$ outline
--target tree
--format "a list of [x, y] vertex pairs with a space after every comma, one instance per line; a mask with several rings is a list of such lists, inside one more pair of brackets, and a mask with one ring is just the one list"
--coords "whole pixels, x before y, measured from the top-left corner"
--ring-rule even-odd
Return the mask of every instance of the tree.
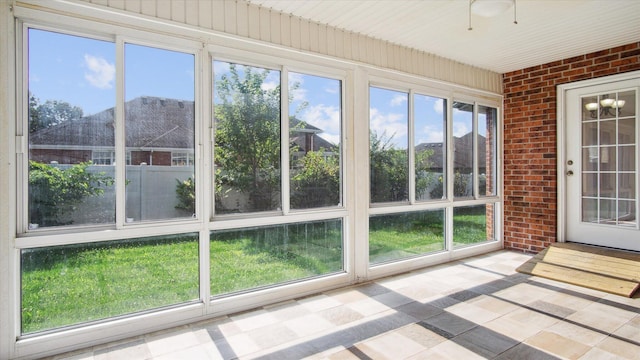
[[83, 110], [77, 106], [73, 106], [67, 102], [56, 100], [48, 100], [44, 103], [40, 104], [38, 99], [31, 93], [29, 95], [29, 132], [32, 133], [39, 130], [60, 124], [65, 121], [71, 121], [80, 119], [83, 115]]
[[[297, 209], [337, 205], [340, 200], [340, 169], [339, 158], [335, 156], [325, 156], [325, 148], [318, 151], [308, 151], [300, 161], [302, 166], [299, 172], [292, 177], [291, 192], [292, 192], [291, 201], [292, 207]], [[338, 149], [332, 149], [337, 153]]]
[[[409, 198], [409, 187], [408, 154], [407, 150], [400, 149], [396, 149], [392, 141], [394, 136], [387, 136], [385, 132], [379, 135], [374, 131], [370, 131], [370, 192], [371, 202], [388, 202], [407, 201]], [[430, 175], [430, 170], [432, 166], [429, 157], [434, 153], [433, 150], [424, 150], [415, 153], [415, 173], [416, 177], [415, 188], [416, 198], [420, 198], [426, 191], [435, 177]]]
[[[244, 66], [242, 72], [232, 63], [229, 72], [216, 81], [216, 88], [220, 103], [215, 106], [216, 123], [214, 160], [216, 165], [216, 197], [224, 196], [223, 189], [234, 189], [248, 195], [251, 211], [275, 210], [279, 206], [280, 184], [280, 84], [272, 89], [262, 87], [268, 74], [269, 70], [257, 71], [253, 67]], [[223, 213], [229, 211], [220, 207], [220, 201], [216, 201], [216, 211]]]
[[108, 176], [104, 172], [96, 173], [87, 171], [87, 167], [91, 165], [91, 162], [84, 162], [65, 169], [46, 164], [30, 161], [29, 166], [29, 222], [39, 224], [39, 226], [50, 226], [67, 225], [73, 223], [72, 213], [84, 198], [91, 196], [99, 196], [104, 194], [104, 187], [114, 185], [114, 179]]

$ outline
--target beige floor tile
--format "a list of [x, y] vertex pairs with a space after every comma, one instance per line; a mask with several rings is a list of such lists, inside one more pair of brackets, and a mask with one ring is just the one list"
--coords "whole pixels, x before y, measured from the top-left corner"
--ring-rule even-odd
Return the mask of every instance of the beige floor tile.
[[472, 322], [476, 324], [483, 324], [490, 321], [495, 319], [503, 315], [483, 308], [467, 302], [463, 302], [446, 308], [446, 311], [453, 314]]
[[428, 349], [433, 347], [447, 340], [446, 338], [426, 329], [420, 325], [414, 324], [410, 324], [399, 329], [398, 332], [402, 335], [410, 339]]
[[337, 290], [325, 293], [328, 296], [336, 300], [342, 304], [349, 304], [358, 301], [363, 300], [369, 297], [356, 289], [358, 288], [348, 288], [341, 290]]
[[410, 359], [436, 359], [459, 360], [463, 359], [466, 360], [476, 360], [485, 359], [485, 358], [455, 343], [451, 341], [446, 341], [432, 348], [417, 354]]
[[372, 298], [364, 298], [364, 299], [347, 304], [346, 306], [351, 309], [366, 317], [369, 316], [392, 309], [390, 307]]
[[592, 348], [585, 354], [578, 359], [581, 360], [623, 360], [618, 355], [608, 352], [598, 348]]
[[640, 360], [640, 347], [631, 343], [620, 340], [610, 337], [608, 337], [599, 344], [598, 344], [597, 348], [616, 355], [621, 359]]
[[317, 312], [338, 306], [342, 305], [342, 303], [335, 299], [331, 297], [324, 294], [321, 294], [310, 297], [298, 300], [301, 305], [312, 312]]
[[618, 309], [610, 306], [598, 303], [594, 303], [567, 317], [567, 319], [578, 323], [587, 326], [609, 333], [613, 332], [631, 320], [636, 314], [622, 309]]
[[210, 348], [206, 348], [202, 346], [189, 347], [191, 348], [183, 349], [178, 351], [153, 358], [153, 360], [183, 360], [187, 359], [192, 360], [222, 360], [223, 358], [218, 352], [212, 353]]
[[526, 340], [525, 343], [549, 353], [568, 359], [578, 359], [589, 351], [591, 347], [581, 343], [551, 332], [543, 331]]
[[335, 325], [328, 320], [321, 316], [317, 314], [310, 314], [303, 316], [299, 317], [283, 322], [283, 325], [292, 330], [297, 336], [301, 338], [320, 333], [328, 329], [335, 328]]
[[554, 295], [554, 291], [527, 283], [519, 283], [505, 289], [498, 291], [493, 294], [496, 298], [502, 299], [520, 304], [526, 305], [538, 300]]
[[615, 335], [640, 343], [640, 315], [637, 315], [627, 323], [623, 325], [614, 332]]
[[253, 341], [249, 335], [245, 333], [241, 333], [236, 335], [225, 338], [224, 341], [229, 345], [236, 356], [243, 356], [260, 351], [260, 347]]
[[[403, 359], [414, 355], [426, 349], [425, 347], [396, 331], [386, 333], [363, 342], [357, 346], [366, 354], [373, 359], [382, 357], [390, 359]], [[374, 351], [369, 351], [369, 349]]]
[[173, 334], [171, 333], [163, 333], [146, 337], [146, 343], [152, 355], [156, 357], [166, 354], [175, 352], [184, 349], [195, 346], [200, 344], [200, 341], [196, 335], [191, 331], [187, 330], [183, 330], [182, 332]]
[[269, 325], [277, 323], [278, 319], [272, 314], [266, 310], [260, 310], [247, 312], [237, 315], [230, 317], [233, 321], [238, 327], [241, 331], [248, 331], [252, 330]]
[[554, 325], [548, 328], [547, 331], [557, 334], [578, 342], [584, 344], [591, 346], [595, 346], [607, 337], [607, 335], [600, 332], [594, 331], [584, 327], [565, 322], [559, 322]]

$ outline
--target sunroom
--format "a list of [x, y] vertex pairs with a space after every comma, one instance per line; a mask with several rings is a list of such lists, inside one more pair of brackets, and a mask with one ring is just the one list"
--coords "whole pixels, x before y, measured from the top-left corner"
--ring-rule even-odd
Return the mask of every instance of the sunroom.
[[556, 1], [552, 4], [528, 0], [382, 1], [162, 0], [3, 0], [1, 4], [0, 164], [0, 358], [39, 358], [226, 316], [481, 255], [509, 250], [532, 255], [557, 242], [569, 241], [640, 252], [639, 205], [640, 3], [621, 0]]

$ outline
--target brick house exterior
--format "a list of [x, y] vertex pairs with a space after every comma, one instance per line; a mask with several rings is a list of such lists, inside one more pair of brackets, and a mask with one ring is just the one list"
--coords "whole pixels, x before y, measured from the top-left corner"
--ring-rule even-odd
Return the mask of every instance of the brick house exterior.
[[604, 50], [507, 73], [503, 75], [504, 102], [504, 244], [506, 248], [530, 252], [538, 252], [557, 240], [557, 205], [559, 197], [557, 190], [557, 141], [556, 137], [557, 105], [556, 89], [558, 85], [632, 71], [640, 70], [640, 42]]

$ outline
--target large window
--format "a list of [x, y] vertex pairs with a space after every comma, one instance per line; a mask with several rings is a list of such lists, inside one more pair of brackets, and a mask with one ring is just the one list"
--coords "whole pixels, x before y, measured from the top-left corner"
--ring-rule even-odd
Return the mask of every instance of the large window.
[[22, 296], [22, 333], [29, 333], [132, 313], [199, 299], [198, 250], [197, 234], [182, 234], [178, 235], [48, 247], [21, 250], [22, 274], [21, 278]]
[[342, 219], [331, 219], [324, 221], [320, 221], [216, 231], [212, 232], [210, 238], [211, 278], [211, 295], [217, 296], [275, 285], [343, 271]]
[[[29, 143], [28, 174], [28, 228], [33, 229], [73, 225], [106, 224], [115, 223], [115, 173], [113, 168], [95, 165], [111, 165], [115, 143], [114, 139], [115, 73], [115, 43], [33, 29], [28, 30], [29, 75], [28, 134]], [[95, 158], [96, 164], [91, 163], [94, 158], [93, 150], [99, 150]]]
[[194, 91], [195, 87], [193, 75], [195, 63], [194, 55], [133, 44], [125, 44], [125, 83], [124, 124], [126, 148], [131, 154], [131, 163], [126, 168], [126, 218], [130, 222], [191, 217], [195, 214], [195, 193], [191, 203], [186, 202], [176, 186], [189, 179], [193, 179], [195, 170], [193, 163], [178, 167], [171, 167], [174, 163], [173, 151], [194, 154]]
[[178, 319], [197, 319], [268, 303], [391, 273], [406, 263], [415, 268], [428, 259], [497, 239], [500, 210], [498, 108], [477, 103], [471, 95], [455, 102], [457, 87], [430, 89], [428, 80], [386, 79], [387, 73], [371, 69], [371, 85], [359, 84], [358, 66], [303, 54], [280, 57], [254, 43], [258, 57], [226, 45], [202, 44], [202, 40], [123, 28], [116, 34], [99, 24], [82, 35], [81, 23], [72, 32], [44, 30], [35, 21], [24, 25], [18, 44], [27, 44], [17, 65], [26, 84], [18, 83], [15, 98], [24, 100], [16, 124], [16, 201], [11, 204], [16, 214], [16, 235], [11, 246], [16, 272], [7, 276], [20, 289], [9, 326], [18, 340], [47, 344], [61, 338], [61, 348], [70, 346], [66, 336], [99, 339], [105, 329], [116, 337], [109, 321], [115, 319], [134, 330], [156, 329]]

